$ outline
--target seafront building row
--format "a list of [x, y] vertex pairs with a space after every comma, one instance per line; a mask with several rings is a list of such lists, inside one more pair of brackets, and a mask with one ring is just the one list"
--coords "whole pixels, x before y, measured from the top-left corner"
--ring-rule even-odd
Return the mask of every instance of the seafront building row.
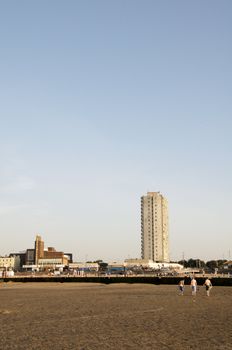
[[[117, 261], [106, 263], [101, 261], [101, 260], [93, 262], [72, 262], [72, 254], [66, 254], [56, 251], [53, 247], [45, 248], [41, 236], [37, 235], [36, 237], [34, 249], [28, 249], [23, 253], [13, 254], [7, 257], [0, 257], [0, 277], [13, 277], [15, 272], [20, 275], [23, 271], [30, 274], [31, 272], [40, 274], [47, 273], [51, 275], [55, 275], [64, 273], [76, 276], [84, 276], [89, 273], [98, 276], [102, 273], [107, 274], [119, 274], [127, 275], [133, 274], [140, 275], [146, 273], [152, 273], [164, 275], [168, 274], [175, 275], [177, 274], [204, 273], [204, 269], [194, 268], [186, 268], [182, 265], [177, 263], [161, 262], [155, 262], [150, 259], [126, 259], [122, 262]], [[232, 261], [226, 261], [221, 267], [221, 273], [230, 273], [232, 266]], [[216, 268], [214, 273], [217, 274]]]

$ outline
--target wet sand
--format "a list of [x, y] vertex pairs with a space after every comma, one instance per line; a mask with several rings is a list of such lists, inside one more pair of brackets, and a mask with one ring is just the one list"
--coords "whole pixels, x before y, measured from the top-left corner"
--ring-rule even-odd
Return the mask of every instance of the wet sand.
[[108, 285], [98, 284], [58, 283], [1, 283], [0, 290], [1, 301], [0, 310], [0, 349], [5, 350], [12, 349], [23, 350], [63, 350], [67, 349], [88, 350], [100, 350], [111, 349], [115, 350], [128, 349], [158, 349], [232, 350], [232, 344], [232, 287], [213, 287], [210, 298], [206, 296], [205, 288], [201, 287], [196, 297], [191, 296], [190, 286], [186, 287], [185, 295], [180, 297], [176, 286], [136, 284], [114, 284]]

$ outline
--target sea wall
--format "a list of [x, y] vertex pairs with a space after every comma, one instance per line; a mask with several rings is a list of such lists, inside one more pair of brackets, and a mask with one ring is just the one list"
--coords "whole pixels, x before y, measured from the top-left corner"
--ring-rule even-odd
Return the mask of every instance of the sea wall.
[[[79, 283], [101, 283], [105, 284], [120, 283], [143, 283], [159, 285], [162, 284], [177, 285], [182, 278], [178, 277], [162, 277], [140, 276], [132, 276], [128, 277], [120, 276], [88, 277], [58, 276], [40, 277], [30, 276], [28, 277], [10, 277], [1, 279], [2, 282], [10, 282], [8, 281], [25, 283], [30, 282], [45, 282], [68, 283], [72, 282]], [[212, 277], [211, 280], [213, 286], [232, 286], [232, 278], [224, 277]], [[196, 277], [198, 285], [204, 285], [205, 277]], [[186, 285], [190, 284], [190, 278], [186, 276], [185, 281]]]

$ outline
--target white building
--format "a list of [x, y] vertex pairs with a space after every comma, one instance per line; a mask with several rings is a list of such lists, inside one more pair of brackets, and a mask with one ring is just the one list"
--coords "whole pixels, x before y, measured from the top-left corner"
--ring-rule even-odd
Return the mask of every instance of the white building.
[[18, 256], [9, 257], [5, 256], [6, 257], [0, 257], [0, 269], [13, 270], [19, 270], [20, 268], [20, 257]]
[[142, 259], [146, 259], [151, 260], [157, 262], [170, 262], [169, 253], [169, 245], [168, 222], [168, 204], [166, 199], [158, 192], [148, 192], [147, 195], [141, 197], [141, 255]]
[[183, 270], [183, 265], [177, 264], [179, 263], [157, 262], [152, 261], [154, 260], [144, 259], [125, 259], [124, 264], [127, 268], [134, 267], [151, 268], [157, 270], [167, 269], [180, 272]]

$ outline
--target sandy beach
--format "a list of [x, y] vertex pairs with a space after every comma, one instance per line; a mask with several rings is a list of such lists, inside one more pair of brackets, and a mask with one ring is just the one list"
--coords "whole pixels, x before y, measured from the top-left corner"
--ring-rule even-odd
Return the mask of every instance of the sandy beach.
[[1, 283], [0, 290], [1, 299], [0, 312], [0, 349], [34, 350], [61, 349], [95, 350], [114, 349], [201, 349], [232, 350], [232, 319], [231, 315], [232, 301], [232, 289], [228, 287], [213, 287], [210, 298], [206, 296], [205, 288], [201, 287], [196, 297], [192, 297], [190, 287], [186, 285], [185, 296], [179, 296], [177, 286], [130, 284], [116, 284], [108, 285], [98, 284], [58, 283]]

